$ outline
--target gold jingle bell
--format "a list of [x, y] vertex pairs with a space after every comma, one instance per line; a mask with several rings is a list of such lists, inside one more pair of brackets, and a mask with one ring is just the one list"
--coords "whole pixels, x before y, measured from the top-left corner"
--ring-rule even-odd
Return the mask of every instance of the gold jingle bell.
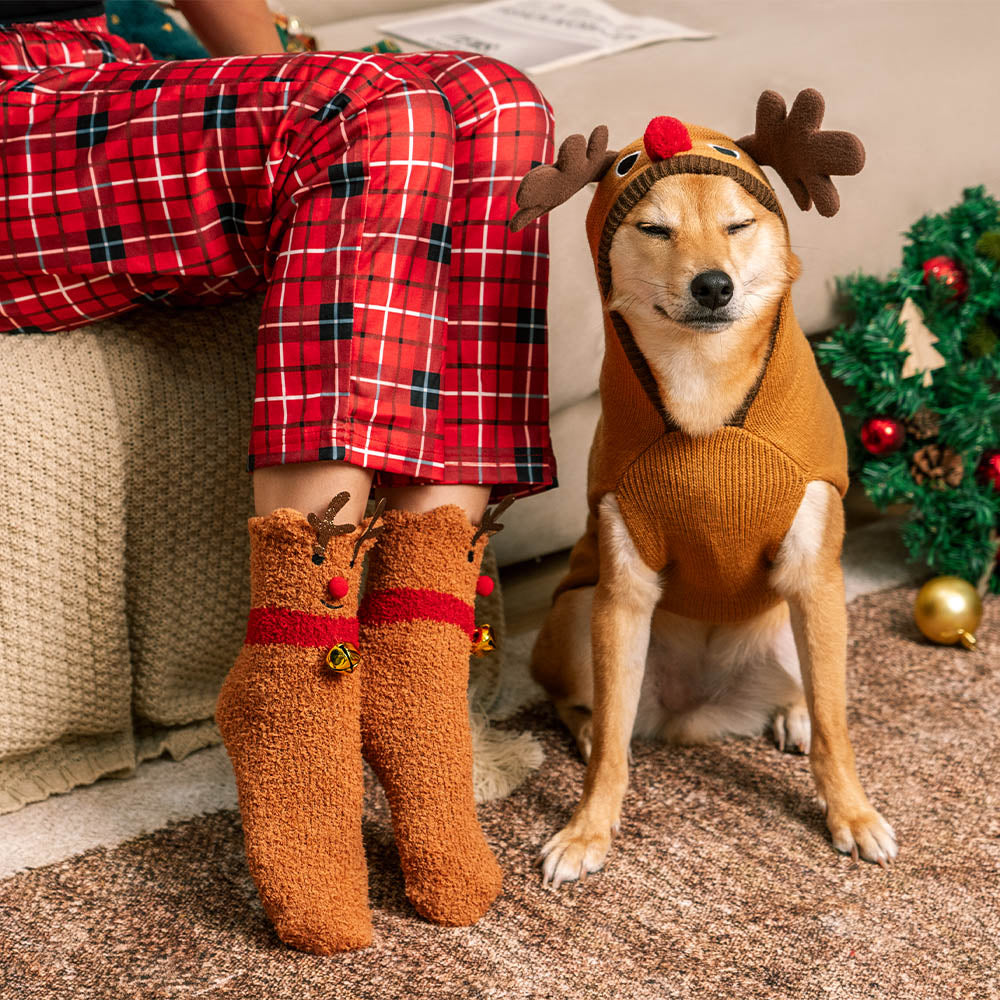
[[472, 655], [478, 657], [482, 657], [496, 649], [496, 644], [491, 625], [484, 624], [475, 628], [472, 637]]
[[351, 642], [342, 642], [331, 648], [326, 655], [325, 662], [326, 666], [338, 673], [352, 673], [360, 661], [360, 652]]
[[917, 626], [926, 637], [934, 642], [944, 644], [954, 644], [960, 641], [966, 649], [975, 650], [977, 646], [974, 633], [982, 618], [982, 602], [979, 594], [972, 584], [956, 576], [940, 576], [925, 583], [918, 593], [914, 607], [914, 615]]

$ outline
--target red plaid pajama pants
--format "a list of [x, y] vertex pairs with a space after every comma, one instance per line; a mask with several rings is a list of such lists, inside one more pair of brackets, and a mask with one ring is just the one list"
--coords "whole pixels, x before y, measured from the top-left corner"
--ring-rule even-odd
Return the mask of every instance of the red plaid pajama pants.
[[255, 401], [247, 467], [336, 459], [374, 470], [379, 484], [494, 483], [494, 495], [535, 493], [554, 484], [555, 467], [548, 435], [546, 321], [547, 239], [544, 221], [513, 235], [506, 229], [518, 183], [532, 165], [551, 158], [552, 110], [533, 84], [507, 65], [466, 53], [405, 54], [321, 53], [157, 62], [144, 50], [107, 33], [103, 19], [0, 28], [0, 332], [45, 333], [70, 329], [158, 299], [170, 304], [211, 303], [265, 289], [256, 353]]

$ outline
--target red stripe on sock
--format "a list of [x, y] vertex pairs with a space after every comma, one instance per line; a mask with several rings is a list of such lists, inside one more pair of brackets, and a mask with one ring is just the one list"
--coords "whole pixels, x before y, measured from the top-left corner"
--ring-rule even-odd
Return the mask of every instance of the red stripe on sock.
[[320, 647], [327, 648], [345, 641], [358, 644], [358, 619], [354, 617], [334, 617], [281, 608], [260, 607], [250, 609], [245, 643], [259, 645], [276, 644], [306, 647]]
[[468, 634], [471, 639], [475, 627], [474, 606], [446, 593], [432, 590], [409, 588], [399, 588], [370, 593], [364, 597], [358, 616], [364, 624], [384, 624], [423, 620], [427, 620], [453, 625]]

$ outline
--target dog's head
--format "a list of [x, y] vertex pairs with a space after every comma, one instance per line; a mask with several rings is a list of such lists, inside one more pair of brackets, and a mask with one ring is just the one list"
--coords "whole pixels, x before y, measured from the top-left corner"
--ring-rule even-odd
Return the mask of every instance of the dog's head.
[[675, 174], [658, 179], [616, 227], [607, 256], [611, 280], [606, 307], [622, 315], [633, 329], [651, 327], [678, 334], [713, 334], [755, 325], [763, 316], [770, 316], [799, 271], [799, 262], [789, 245], [787, 233], [780, 215], [767, 209], [729, 175]]
[[783, 98], [771, 90], [759, 98], [755, 132], [736, 141], [717, 132], [663, 116], [651, 120], [643, 137], [616, 152], [607, 150], [607, 128], [600, 125], [586, 142], [579, 134], [564, 141], [555, 164], [537, 167], [525, 177], [516, 196], [520, 208], [510, 225], [516, 231], [563, 201], [591, 181], [599, 181], [587, 220], [602, 296], [610, 309], [661, 321], [688, 331], [715, 332], [750, 318], [778, 300], [799, 272], [799, 262], [789, 247], [786, 221], [775, 193], [760, 166], [774, 166], [804, 211], [815, 203], [820, 215], [831, 216], [839, 209], [839, 198], [830, 176], [856, 174], [864, 164], [864, 147], [852, 133], [820, 130], [825, 106], [821, 94], [812, 89], [800, 92], [788, 113]]

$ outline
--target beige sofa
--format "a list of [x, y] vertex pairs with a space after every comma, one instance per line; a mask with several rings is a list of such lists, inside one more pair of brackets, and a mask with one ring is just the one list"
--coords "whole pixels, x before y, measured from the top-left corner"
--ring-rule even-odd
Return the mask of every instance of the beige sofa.
[[[138, 759], [167, 750], [179, 756], [217, 737], [208, 720], [219, 683], [240, 645], [247, 603], [245, 518], [251, 512], [250, 478], [243, 472], [250, 417], [256, 302], [176, 314], [148, 310], [70, 333], [0, 338], [0, 813], [108, 773], [129, 771]], [[843, 210], [833, 221], [791, 212], [793, 241], [806, 266], [795, 303], [807, 331], [827, 329], [834, 320], [833, 278], [856, 268], [882, 273], [898, 261], [901, 231], [923, 212], [946, 208], [973, 182], [1000, 190], [999, 72], [992, 48], [1000, 32], [1000, 5], [993, 3], [661, 3], [621, 1], [623, 6], [718, 32], [714, 40], [656, 45], [537, 77], [556, 112], [558, 137], [607, 121], [613, 145], [633, 139], [654, 114], [670, 114], [740, 135], [752, 128], [756, 95], [769, 86], [789, 95], [813, 84], [827, 95], [829, 127], [851, 128], [869, 147], [866, 171], [841, 185]], [[582, 528], [586, 455], [598, 408], [595, 393], [601, 356], [600, 309], [583, 234], [586, 194], [580, 194], [552, 217], [551, 372], [552, 421], [561, 488], [517, 504], [494, 546], [503, 564], [567, 547]], [[374, 42], [380, 17], [328, 0], [288, 0], [332, 48]]]

